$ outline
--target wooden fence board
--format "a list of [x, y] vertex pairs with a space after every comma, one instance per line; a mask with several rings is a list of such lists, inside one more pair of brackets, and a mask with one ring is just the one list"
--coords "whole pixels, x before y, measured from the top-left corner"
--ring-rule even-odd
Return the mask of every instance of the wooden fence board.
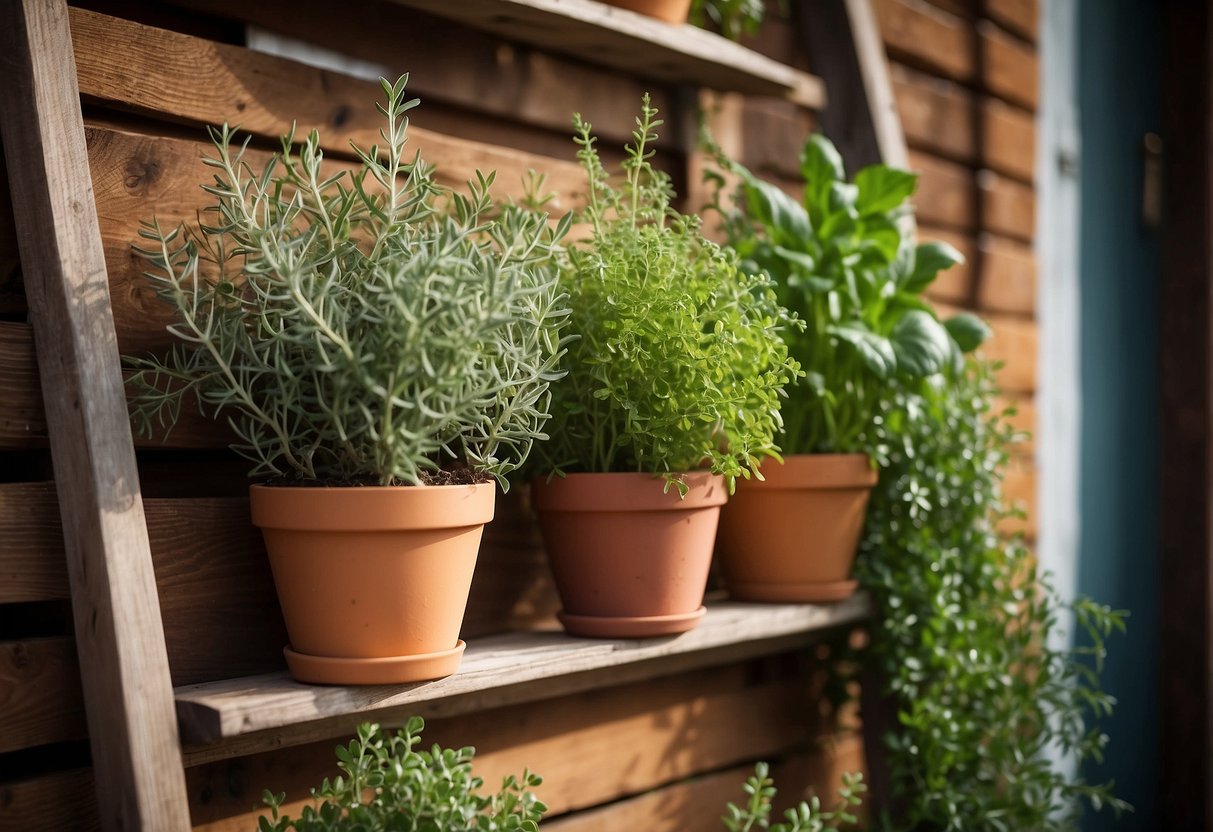
[[24, 314], [26, 310], [23, 287], [21, 281], [17, 238], [8, 183], [8, 177], [2, 144], [0, 144], [0, 315]]
[[974, 93], [955, 82], [933, 77], [894, 63], [891, 70], [899, 113], [909, 143], [914, 149], [973, 165], [981, 164], [1025, 182], [1031, 182], [1034, 176], [1035, 154], [1035, 123], [1030, 113], [995, 99], [981, 98], [984, 144], [979, 154], [975, 144], [973, 120]]
[[971, 171], [964, 167], [927, 154], [911, 151], [909, 155], [910, 169], [920, 173], [918, 187], [913, 200], [917, 217], [925, 225], [937, 225], [952, 229], [973, 230], [974, 214], [974, 191]]
[[1033, 42], [1038, 39], [1040, 18], [1039, 0], [983, 0], [985, 13], [992, 19], [1021, 37]]
[[983, 274], [979, 289], [978, 306], [984, 310], [1031, 316], [1036, 307], [1037, 265], [1032, 248], [1016, 241], [987, 234], [981, 241], [982, 252]]
[[46, 445], [46, 423], [31, 327], [27, 324], [0, 321], [0, 376], [4, 384], [4, 395], [0, 397], [0, 449], [9, 448]]
[[1031, 187], [998, 175], [990, 171], [984, 171], [979, 174], [978, 180], [982, 193], [985, 228], [995, 233], [1003, 234], [1021, 241], [1030, 242], [1035, 235], [1035, 195]]
[[[806, 700], [806, 686], [798, 670], [773, 670], [750, 664], [720, 667], [465, 715], [454, 719], [428, 719], [424, 740], [454, 747], [473, 745], [477, 748], [476, 771], [491, 786], [529, 766], [546, 780], [538, 793], [556, 814], [636, 794], [692, 775], [802, 746], [821, 731]], [[194, 827], [212, 832], [252, 828], [261, 788], [286, 791], [293, 806], [298, 807], [307, 787], [334, 770], [331, 741], [191, 768], [187, 773]]]
[[93, 771], [86, 768], [46, 774], [15, 781], [0, 782], [0, 829], [4, 832], [27, 832], [31, 830], [72, 830], [76, 832], [95, 832], [101, 828], [96, 800]]
[[0, 641], [0, 753], [11, 752], [35, 746], [85, 738], [87, 733], [79, 669], [73, 640], [66, 637], [36, 638], [15, 641]]
[[55, 476], [62, 512], [77, 639], [103, 828], [157, 828], [169, 832], [189, 826], [182, 814], [186, 804], [169, 675], [133, 447], [131, 442], [96, 210], [89, 189], [88, 164], [66, 3], [27, 0], [6, 4], [0, 14], [0, 47], [6, 55], [7, 82], [0, 86], [0, 117], [32, 324], [46, 336], [39, 341], [38, 362], [50, 430]]
[[10, 603], [66, 599], [70, 597], [65, 553], [56, 492], [53, 481], [36, 483], [0, 484], [0, 603]]
[[882, 38], [894, 57], [911, 61], [923, 68], [957, 80], [967, 80], [972, 76], [973, 29], [958, 16], [923, 3], [916, 3], [909, 0], [873, 0]]
[[1035, 51], [987, 21], [978, 25], [984, 52], [985, 74], [983, 80], [985, 88], [995, 95], [1035, 111], [1039, 102], [1038, 60]]
[[1003, 484], [1003, 494], [1006, 507], [1024, 510], [1027, 514], [1023, 518], [1009, 517], [1000, 522], [999, 530], [1006, 534], [1022, 533], [1028, 541], [1035, 540], [1037, 535], [1036, 486], [1036, 470], [1031, 458], [1018, 454], [1013, 456], [1006, 470], [1006, 474]]
[[[288, 132], [294, 120], [299, 138], [316, 128], [325, 150], [349, 157], [351, 140], [365, 148], [382, 143], [379, 133], [384, 121], [374, 107], [384, 94], [377, 84], [243, 48], [209, 41], [73, 8], [71, 20], [82, 95], [107, 105], [201, 125], [229, 122], [258, 135], [275, 138]], [[521, 197], [523, 177], [530, 168], [547, 173], [547, 185], [557, 195], [552, 211], [571, 210], [586, 187], [578, 164], [443, 135], [411, 124], [409, 145], [438, 167], [441, 182], [458, 188], [478, 171], [498, 170], [497, 193]], [[412, 120], [424, 122], [424, 106], [412, 112]], [[122, 53], [123, 61], [113, 61], [114, 52]]]
[[[642, 829], [646, 832], [718, 832], [723, 828], [720, 819], [729, 801], [742, 805], [745, 798], [741, 786], [753, 772], [753, 765], [744, 765], [670, 785], [607, 805], [556, 818], [543, 824], [544, 832], [617, 832], [621, 830]], [[774, 763], [770, 770], [779, 791], [775, 803], [777, 815], [811, 793], [821, 796], [825, 807], [832, 807], [841, 773], [863, 769], [862, 742], [855, 735], [843, 734], [834, 738], [824, 747]]]

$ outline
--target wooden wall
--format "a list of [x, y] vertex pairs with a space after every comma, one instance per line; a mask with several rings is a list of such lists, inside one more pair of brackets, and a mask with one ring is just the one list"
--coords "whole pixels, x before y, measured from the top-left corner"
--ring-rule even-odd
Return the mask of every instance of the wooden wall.
[[[264, 154], [292, 119], [321, 130], [334, 168], [351, 164], [347, 140], [374, 140], [376, 84], [244, 49], [244, 19], [413, 76], [409, 86], [424, 102], [414, 114], [413, 142], [456, 184], [478, 168], [497, 168], [499, 187], [517, 187], [528, 167], [545, 170], [563, 208], [577, 206], [580, 184], [569, 138], [569, 113], [578, 108], [595, 124], [605, 149], [623, 144], [643, 90], [650, 90], [670, 122], [657, 156], [684, 192], [696, 190], [691, 90], [663, 86], [512, 44], [386, 3], [368, 3], [355, 15], [338, 15], [322, 0], [178, 0], [163, 5], [89, 0], [73, 10], [71, 19], [86, 120], [90, 162], [121, 348], [132, 353], [165, 345], [164, 314], [141, 284], [130, 248], [140, 218], [187, 218], [201, 202], [203, 125], [230, 120], [254, 134], [254, 154]], [[553, 806], [552, 830], [718, 830], [717, 817], [756, 759], [771, 759], [788, 797], [835, 783], [840, 772], [863, 764], [855, 731], [833, 732], [819, 705], [820, 657], [785, 655], [432, 722], [427, 739], [477, 746], [486, 781], [528, 766], [548, 776], [541, 795]], [[1036, 8], [1034, 0], [987, 0], [977, 16], [966, 1], [873, 0], [893, 64], [893, 79], [915, 167], [924, 174], [917, 204], [924, 235], [948, 240], [967, 253], [971, 262], [933, 287], [938, 302], [982, 310], [997, 332], [988, 352], [1007, 361], [1000, 378], [1030, 427], [1035, 374], [1033, 203]], [[92, 784], [58, 515], [8, 194], [0, 190], [0, 722], [0, 830], [93, 828]], [[167, 439], [139, 440], [139, 462], [171, 669], [177, 685], [280, 669], [284, 633], [259, 538], [248, 522], [243, 463], [224, 450], [224, 431], [193, 418]], [[556, 602], [524, 493], [514, 492], [488, 533], [463, 635], [467, 638], [550, 621]], [[332, 769], [331, 741], [188, 767], [191, 818], [197, 829], [249, 829], [263, 786], [297, 797]], [[800, 145], [814, 114], [790, 102], [745, 97], [731, 142], [751, 168], [792, 185]], [[789, 23], [774, 17], [754, 46], [788, 64], [812, 67]], [[1009, 492], [1030, 501], [1034, 488], [1027, 445], [1008, 482]]]

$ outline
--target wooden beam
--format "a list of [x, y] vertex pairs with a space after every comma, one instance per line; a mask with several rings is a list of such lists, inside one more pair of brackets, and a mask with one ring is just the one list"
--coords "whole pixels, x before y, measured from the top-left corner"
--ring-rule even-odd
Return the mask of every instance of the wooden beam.
[[34, 329], [72, 587], [74, 617], [95, 771], [101, 828], [185, 830], [189, 827], [181, 757], [172, 707], [171, 684], [111, 312], [104, 258], [93, 200], [66, 3], [61, 0], [24, 0], [0, 6], [0, 44], [5, 82], [0, 88], [0, 116], [30, 316]]
[[841, 151], [847, 170], [853, 174], [862, 167], [879, 162], [902, 168], [909, 166], [905, 140], [897, 113], [878, 25], [869, 0], [819, 0], [811, 4], [795, 4], [795, 11], [802, 40], [813, 57], [814, 67], [830, 91], [829, 103], [819, 115], [820, 126]]
[[0, 641], [0, 739], [0, 754], [46, 744], [81, 739], [87, 735], [78, 664], [72, 639], [65, 637]]

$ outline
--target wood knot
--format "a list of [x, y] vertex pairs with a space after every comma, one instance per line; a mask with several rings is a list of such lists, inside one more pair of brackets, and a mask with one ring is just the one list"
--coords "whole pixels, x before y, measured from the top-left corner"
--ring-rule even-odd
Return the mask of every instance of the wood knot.
[[132, 158], [127, 161], [124, 171], [124, 185], [127, 190], [134, 193], [146, 194], [150, 186], [161, 178], [161, 164], [158, 160], [149, 158], [142, 159], [138, 158]]
[[331, 125], [335, 127], [340, 127], [344, 125], [349, 121], [351, 114], [349, 106], [343, 104], [337, 107], [333, 113], [330, 120]]
[[19, 670], [28, 669], [31, 665], [31, 658], [28, 647], [25, 643], [19, 642], [9, 646], [8, 650], [10, 657], [10, 661], [13, 667]]

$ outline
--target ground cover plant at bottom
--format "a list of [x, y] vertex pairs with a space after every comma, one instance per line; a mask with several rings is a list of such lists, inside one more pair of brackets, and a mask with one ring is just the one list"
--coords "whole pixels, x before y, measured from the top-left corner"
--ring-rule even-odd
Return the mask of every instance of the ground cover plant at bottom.
[[[1124, 615], [1082, 597], [1071, 604], [1056, 595], [1021, 539], [1000, 534], [998, 522], [1004, 516], [1001, 484], [1014, 434], [991, 404], [995, 392], [989, 365], [972, 360], [964, 371], [900, 386], [884, 403], [874, 438], [888, 447], [888, 461], [873, 495], [856, 572], [877, 608], [868, 649], [861, 657], [883, 681], [894, 723], [882, 739], [888, 752], [889, 804], [871, 807], [877, 830], [995, 832], [1075, 830], [1083, 808], [1124, 810], [1108, 783], [1087, 783], [1081, 778], [1081, 762], [1100, 759], [1108, 738], [1091, 720], [1109, 714], [1114, 700], [1099, 689], [1099, 671], [1108, 635], [1124, 628]], [[1054, 639], [1071, 611], [1079, 631], [1079, 648], [1058, 647]], [[1056, 753], [1072, 756], [1078, 774], [1049, 758]]]
[[844, 773], [836, 807], [829, 810], [822, 808], [821, 801], [816, 795], [785, 811], [783, 821], [771, 825], [772, 805], [777, 792], [766, 762], [758, 762], [754, 773], [742, 786], [746, 798], [741, 807], [729, 801], [722, 823], [728, 832], [751, 832], [755, 830], [769, 830], [773, 832], [823, 832], [855, 827], [858, 822], [857, 812], [862, 803], [862, 795], [867, 789], [860, 773]]
[[394, 735], [373, 724], [363, 724], [349, 744], [335, 748], [341, 774], [311, 790], [315, 805], [305, 806], [297, 819], [280, 813], [286, 794], [265, 792], [264, 801], [271, 810], [271, 817], [259, 819], [259, 832], [446, 832], [535, 832], [546, 807], [530, 790], [542, 784], [542, 778], [528, 771], [519, 778], [507, 777], [498, 791], [482, 795], [483, 781], [472, 773], [474, 748], [445, 749], [435, 745], [429, 750], [419, 749], [424, 722], [416, 716]]

